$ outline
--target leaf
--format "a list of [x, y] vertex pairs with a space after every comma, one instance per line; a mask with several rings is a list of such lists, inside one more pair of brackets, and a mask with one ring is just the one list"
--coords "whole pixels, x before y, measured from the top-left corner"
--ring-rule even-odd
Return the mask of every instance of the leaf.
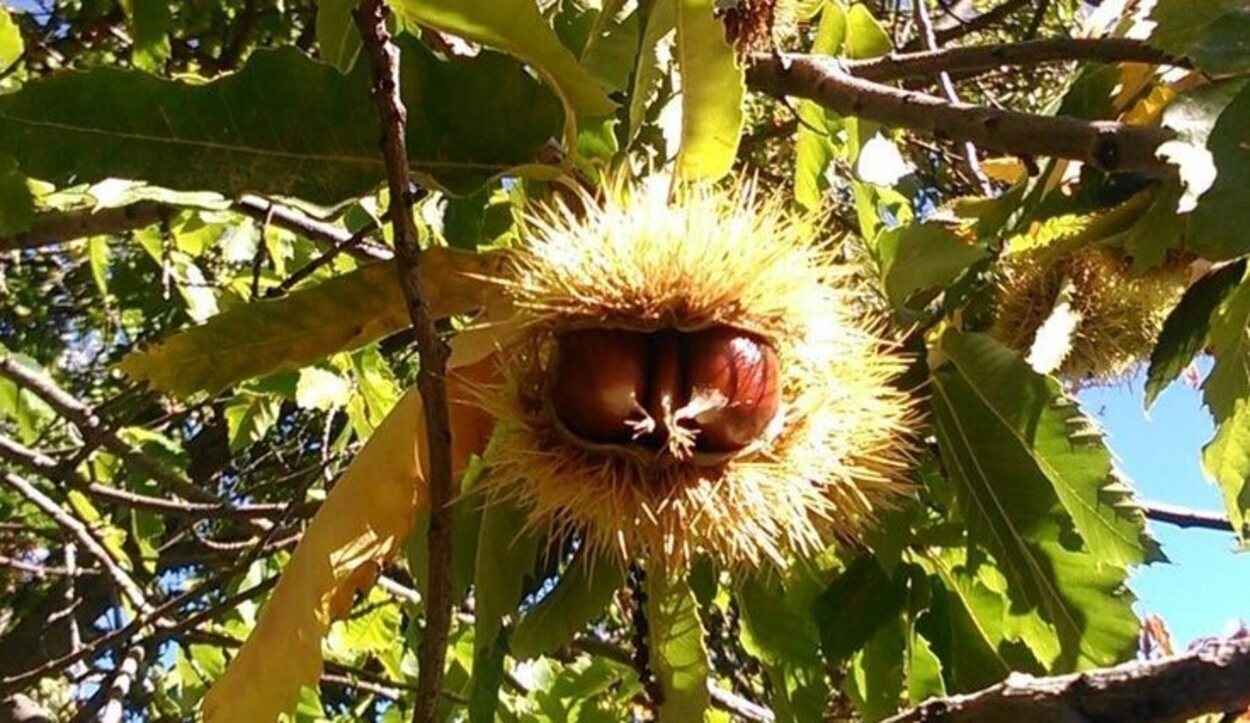
[[379, 564], [398, 550], [418, 510], [426, 505], [424, 464], [425, 415], [419, 392], [411, 389], [347, 468], [318, 511], [298, 545], [248, 639], [202, 701], [206, 723], [233, 721], [271, 721], [294, 708], [301, 686], [316, 686], [321, 670], [321, 643], [336, 612], [343, 613], [343, 601], [371, 582]]
[[0, 73], [7, 70], [22, 57], [24, 50], [24, 42], [18, 27], [7, 10], [0, 6]]
[[[388, 262], [370, 265], [278, 299], [263, 300], [231, 308], [199, 326], [185, 330], [141, 351], [128, 353], [118, 366], [136, 381], [147, 381], [157, 388], [183, 397], [199, 391], [215, 392], [231, 384], [278, 371], [299, 369], [339, 351], [353, 349], [407, 327], [410, 323], [394, 265]], [[434, 247], [423, 252], [420, 269], [432, 314], [437, 317], [466, 313], [487, 302], [491, 291], [482, 282], [469, 276], [490, 276], [500, 262], [500, 257]]]
[[247, 448], [264, 437], [277, 421], [282, 401], [270, 395], [245, 391], [241, 391], [232, 397], [226, 407], [225, 412], [228, 434], [228, 448], [233, 454]]
[[644, 30], [636, 60], [632, 86], [630, 91], [629, 130], [627, 137], [631, 140], [636, 137], [646, 115], [646, 107], [662, 79], [662, 63], [659, 50], [662, 42], [676, 28], [677, 0], [654, 0], [646, 17]]
[[1250, 541], [1250, 400], [1241, 398], [1236, 400], [1232, 413], [1220, 426], [1214, 439], [1204, 448], [1202, 460], [1204, 470], [1220, 487], [1229, 517], [1235, 531], [1242, 541]]
[[986, 335], [947, 331], [940, 344], [949, 360], [932, 375], [932, 402], [941, 453], [968, 524], [971, 543], [991, 552], [1010, 582], [1008, 593], [1016, 606], [1037, 611], [1052, 628], [1062, 657], [1052, 664], [1058, 669], [1116, 663], [1133, 648], [1136, 623], [1123, 585], [1127, 566], [1158, 557], [1157, 546], [1145, 535], [1144, 516], [1133, 503], [1130, 491], [1112, 474], [1111, 457], [1074, 404], [1061, 396], [1056, 381], [1033, 373], [1017, 355]]
[[357, 0], [321, 0], [317, 6], [315, 31], [321, 59], [345, 74], [352, 70], [361, 50], [361, 39], [352, 16], [352, 10], [357, 6]]
[[21, 233], [30, 229], [35, 218], [35, 203], [26, 178], [19, 172], [15, 160], [0, 152], [0, 237]]
[[[349, 77], [310, 59], [294, 47], [254, 52], [242, 70], [204, 84], [171, 82], [138, 71], [104, 68], [59, 73], [27, 82], [19, 92], [0, 97], [0, 151], [16, 158], [25, 174], [61, 185], [124, 177], [178, 190], [213, 190], [232, 196], [250, 192], [297, 197], [316, 204], [334, 204], [373, 190], [385, 175], [377, 149], [378, 123], [369, 98], [369, 69], [360, 64]], [[408, 141], [410, 163], [427, 183], [458, 193], [470, 192], [495, 176], [535, 162], [541, 149], [561, 126], [559, 102], [513, 60], [488, 51], [470, 59], [440, 59], [413, 38], [401, 36], [403, 96], [409, 110]], [[552, 172], [529, 165], [525, 172]]]
[[[796, 203], [808, 210], [817, 210], [822, 206], [824, 193], [830, 185], [826, 173], [834, 155], [833, 135], [835, 131], [836, 119], [815, 101], [799, 100], [795, 111], [801, 120], [796, 132], [794, 181]], [[839, 3], [822, 1], [821, 17], [812, 44], [812, 53], [833, 56], [840, 53], [846, 31], [846, 14]]]
[[471, 676], [472, 684], [468, 705], [468, 720], [472, 723], [494, 723], [501, 696], [500, 692], [505, 676], [505, 662], [507, 651], [506, 633], [499, 632], [484, 644], [476, 640]]
[[342, 377], [328, 370], [314, 367], [307, 367], [300, 371], [296, 391], [296, 402], [301, 408], [314, 410], [327, 411], [345, 406], [349, 399], [351, 390], [349, 382]]
[[1239, 0], [1207, 0], [1198, 4], [1187, 0], [1160, 0], [1152, 9], [1149, 20], [1157, 24], [1148, 40], [1152, 45], [1174, 55], [1188, 57], [1200, 69], [1217, 74], [1230, 73], [1250, 67], [1250, 44], [1247, 33], [1250, 28], [1250, 13]]
[[1209, 348], [1215, 362], [1202, 387], [1204, 401], [1210, 410], [1217, 424], [1221, 424], [1232, 415], [1237, 401], [1250, 397], [1250, 282], [1243, 280], [1216, 310], [1210, 321], [1208, 340]]
[[703, 639], [704, 634], [692, 592], [684, 580], [671, 579], [657, 566], [648, 572], [645, 580], [647, 617], [650, 628], [649, 647], [651, 668], [663, 692], [663, 699], [657, 710], [659, 723], [690, 723], [702, 720], [709, 703], [707, 682], [710, 671]]
[[596, 12], [595, 21], [581, 53], [581, 65], [606, 88], [616, 91], [623, 91], [629, 86], [631, 73], [636, 65], [639, 53], [639, 44], [642, 32], [642, 10], [636, 7], [622, 15], [622, 10], [628, 4], [623, 0], [605, 0], [602, 9]]
[[907, 700], [910, 705], [917, 705], [930, 698], [946, 696], [946, 688], [942, 673], [942, 663], [933, 651], [928, 641], [916, 631], [913, 625], [909, 631], [906, 654], [907, 682]]
[[849, 693], [864, 721], [880, 721], [897, 711], [906, 677], [904, 667], [905, 642], [903, 619], [894, 617], [885, 624], [878, 627], [863, 649], [854, 659], [847, 682]]
[[854, 59], [865, 59], [888, 54], [893, 49], [889, 35], [864, 4], [856, 2], [847, 11], [844, 47], [847, 57]]
[[830, 694], [820, 653], [820, 632], [812, 617], [792, 606], [787, 592], [776, 579], [765, 580], [756, 575], [743, 581], [737, 597], [742, 628], [740, 640], [745, 650], [762, 662], [772, 684], [771, 706], [779, 721], [820, 723]]
[[623, 585], [623, 572], [610, 556], [604, 555], [588, 561], [580, 551], [560, 577], [554, 589], [520, 619], [510, 639], [512, 654], [519, 660], [525, 660], [552, 653], [567, 644], [593, 620], [604, 612], [613, 595]]
[[725, 40], [725, 28], [713, 13], [714, 0], [677, 0], [677, 56], [681, 77], [682, 127], [680, 148], [677, 159], [677, 173], [685, 179], [718, 180], [730, 171], [736, 156], [744, 119], [745, 81], [733, 47]]
[[122, 0], [121, 4], [127, 15], [134, 41], [132, 56], [135, 66], [148, 71], [155, 72], [163, 70], [165, 61], [170, 57], [171, 48], [167, 34], [170, 27], [172, 18], [167, 0]]
[[885, 230], [878, 236], [877, 245], [887, 297], [896, 308], [903, 306], [912, 295], [918, 292], [944, 286], [952, 281], [966, 268], [987, 256], [985, 247], [976, 243], [969, 243], [943, 225], [931, 223], [907, 225]]
[[1250, 84], [1245, 84], [1219, 115], [1206, 141], [1206, 148], [1214, 162], [1217, 174], [1212, 185], [1198, 200], [1189, 228], [1190, 232], [1189, 246], [1204, 257], [1213, 260], [1235, 257], [1250, 251], [1250, 240], [1240, 219], [1246, 208], [1250, 207]]
[[1246, 84], [1245, 78], [1214, 82], [1180, 94], [1167, 106], [1162, 115], [1162, 124], [1175, 132], [1176, 138], [1161, 145], [1157, 154], [1177, 167], [1183, 190], [1176, 209], [1186, 214], [1194, 209], [1200, 197], [1210, 188], [1217, 176], [1216, 162], [1207, 146], [1212, 131], [1221, 114]]
[[[566, 109], [566, 139], [576, 138], [575, 119], [611, 115], [615, 106], [593, 76], [581, 67], [570, 51], [561, 43], [532, 0], [442, 0], [436, 3], [425, 0], [389, 0], [391, 6], [406, 19], [501, 50], [520, 59], [533, 68], [555, 88]], [[481, 102], [477, 94], [469, 94], [471, 102]], [[441, 95], [433, 94], [424, 97], [442, 99]], [[465, 93], [463, 88], [452, 92]]]
[[849, 658], [865, 644], [881, 627], [898, 614], [906, 601], [899, 583], [890, 579], [872, 556], [859, 556], [826, 589], [815, 601], [812, 608], [812, 615], [820, 631], [822, 647], [827, 661], [831, 664], [836, 664]]
[[109, 264], [110, 256], [107, 238], [98, 236], [89, 238], [87, 244], [88, 257], [92, 278], [102, 299], [107, 303], [109, 296], [108, 282], [109, 276]]
[[1246, 262], [1242, 260], [1219, 269], [1202, 277], [1188, 288], [1178, 303], [1165, 320], [1155, 347], [1152, 351], [1145, 384], [1144, 405], [1148, 410], [1161, 392], [1177, 378], [1206, 343], [1211, 319], [1217, 308], [1224, 304], [1245, 276]]

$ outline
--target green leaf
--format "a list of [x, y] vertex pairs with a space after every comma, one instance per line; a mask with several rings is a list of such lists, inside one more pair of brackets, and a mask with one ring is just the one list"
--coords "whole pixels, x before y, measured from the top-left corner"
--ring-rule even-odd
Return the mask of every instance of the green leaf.
[[650, 629], [649, 648], [651, 668], [663, 692], [663, 700], [657, 710], [659, 723], [690, 723], [702, 720], [709, 703], [707, 680], [710, 671], [703, 639], [704, 635], [693, 594], [684, 580], [671, 579], [657, 566], [646, 575], [646, 612]]
[[898, 614], [905, 603], [904, 592], [899, 582], [890, 579], [872, 556], [859, 557], [829, 585], [812, 605], [812, 615], [820, 631], [822, 647], [827, 661], [832, 665], [847, 659], [863, 647], [876, 632]]
[[19, 172], [14, 159], [0, 152], [0, 236], [16, 234], [29, 230], [35, 218], [35, 203], [26, 178]]
[[1143, 514], [1132, 502], [1130, 491], [1112, 473], [1110, 455], [1072, 402], [1063, 398], [1055, 380], [1035, 374], [1016, 354], [986, 335], [947, 331], [940, 345], [948, 360], [932, 376], [932, 403], [942, 457], [956, 490], [972, 543], [991, 552], [1010, 582], [1008, 593], [1016, 606], [1037, 611], [1053, 630], [1061, 657], [1051, 665], [1059, 669], [1117, 663], [1134, 647], [1136, 621], [1124, 585], [1126, 566], [1158, 557], [1157, 547], [1145, 534]]
[[844, 49], [847, 56], [853, 59], [864, 59], [888, 54], [893, 49], [889, 35], [864, 4], [855, 2], [847, 13]]
[[906, 654], [907, 682], [907, 700], [912, 705], [917, 705], [928, 698], [946, 696], [945, 682], [942, 676], [942, 663], [932, 649], [928, 641], [911, 626], [908, 633]]
[[1250, 66], [1250, 13], [1239, 0], [1207, 0], [1197, 3], [1187, 0], [1160, 0], [1152, 9], [1150, 19], [1156, 26], [1147, 42], [1174, 55], [1188, 57], [1200, 69], [1215, 73], [1232, 73]]
[[352, 16], [352, 10], [358, 5], [358, 0], [321, 0], [317, 6], [315, 31], [321, 59], [346, 74], [350, 72], [354, 66], [361, 49], [361, 40]]
[[[436, 3], [425, 0], [390, 0], [391, 6], [406, 19], [501, 50], [520, 59], [533, 68], [554, 87], [568, 111], [565, 130], [567, 139], [576, 138], [574, 117], [587, 118], [610, 115], [615, 106], [595, 78], [581, 66], [573, 55], [559, 40], [532, 0], [442, 0]], [[449, 91], [463, 95], [473, 103], [480, 103], [483, 97], [460, 87]], [[445, 96], [435, 94], [423, 97], [441, 101]], [[489, 88], [482, 88], [481, 92], [489, 94]], [[470, 116], [457, 115], [461, 120]]]
[[127, 15], [134, 41], [132, 58], [136, 67], [150, 71], [162, 71], [171, 51], [170, 42], [167, 34], [170, 28], [172, 18], [167, 0], [122, 0], [121, 4]]
[[1205, 345], [1212, 316], [1238, 286], [1245, 274], [1246, 262], [1242, 260], [1224, 267], [1203, 277], [1189, 287], [1165, 321], [1155, 347], [1152, 351], [1145, 386], [1144, 405], [1148, 409], [1160, 393], [1178, 377]]
[[522, 617], [511, 636], [511, 651], [517, 659], [524, 660], [555, 652], [568, 643], [595, 618], [603, 613], [615, 592], [623, 584], [623, 573], [617, 563], [608, 556], [604, 555], [592, 560], [585, 559], [585, 553], [580, 553], [569, 564], [552, 591]]
[[943, 225], [927, 223], [906, 225], [883, 231], [878, 235], [877, 246], [887, 296], [895, 307], [902, 307], [914, 293], [944, 286], [956, 278], [965, 268], [987, 257], [986, 249], [982, 245], [965, 241]]
[[225, 410], [228, 434], [228, 448], [234, 454], [249, 447], [254, 443], [264, 437], [276, 422], [280, 410], [281, 400], [270, 395], [243, 391], [232, 397]]
[[1169, 250], [1182, 245], [1188, 219], [1177, 212], [1179, 203], [1184, 194], [1180, 181], [1172, 180], [1152, 191], [1150, 206], [1140, 216], [1131, 227], [1106, 239], [1103, 243], [1121, 247], [1132, 259], [1131, 274], [1141, 274], [1165, 262]]
[[632, 140], [636, 137], [646, 115], [646, 107], [662, 79], [662, 66], [659, 49], [662, 40], [670, 34], [676, 26], [678, 0], [654, 0], [646, 17], [643, 35], [639, 46], [630, 94], [629, 125], [628, 139]]
[[521, 600], [524, 581], [534, 570], [539, 541], [539, 536], [524, 530], [525, 515], [507, 500], [487, 500], [484, 506], [477, 547], [474, 583], [475, 593], [475, 634], [479, 650], [490, 645], [501, 628], [505, 617], [514, 615]]
[[862, 650], [853, 660], [847, 682], [848, 692], [864, 721], [879, 721], [896, 712], [902, 695], [905, 678], [905, 632], [904, 621], [898, 617], [893, 617], [877, 628]]
[[745, 650], [762, 662], [772, 685], [771, 706], [779, 722], [820, 723], [829, 695], [820, 648], [820, 632], [812, 617], [795, 608], [779, 580], [754, 576], [743, 581], [737, 599], [741, 616], [741, 642]]
[[[795, 149], [795, 199], [798, 204], [809, 211], [822, 207], [824, 193], [830, 185], [826, 173], [834, 157], [834, 145], [832, 140], [837, 120], [819, 104], [808, 100], [799, 100], [796, 111], [801, 121], [796, 132]], [[839, 3], [824, 1], [820, 19], [813, 41], [811, 53], [834, 56], [840, 52], [846, 32], [846, 14]]]
[[1211, 325], [1208, 340], [1210, 350], [1215, 360], [1213, 367], [1203, 384], [1203, 397], [1218, 425], [1232, 416], [1237, 401], [1250, 397], [1250, 298], [1250, 281], [1243, 281], [1216, 310], [1210, 321]]
[[1219, 115], [1206, 140], [1206, 148], [1214, 162], [1217, 173], [1213, 184], [1199, 199], [1190, 224], [1190, 246], [1201, 255], [1212, 260], [1235, 257], [1250, 251], [1250, 240], [1240, 219], [1246, 208], [1250, 207], [1250, 83], [1242, 85], [1240, 90]]
[[109, 271], [109, 250], [107, 238], [97, 236], [89, 239], [87, 244], [88, 258], [93, 280], [102, 298], [107, 301], [109, 297], [108, 283]]
[[[349, 77], [288, 47], [255, 52], [241, 71], [204, 84], [173, 83], [141, 72], [107, 68], [59, 73], [29, 82], [17, 93], [0, 97], [0, 153], [11, 153], [26, 174], [61, 185], [115, 177], [139, 180], [174, 189], [218, 191], [230, 195], [254, 192], [297, 197], [313, 203], [332, 204], [371, 191], [385, 175], [377, 147], [378, 125], [369, 95], [369, 70], [361, 63]], [[487, 51], [471, 59], [440, 59], [413, 38], [401, 37], [403, 96], [409, 110], [408, 143], [411, 164], [426, 183], [458, 193], [470, 192], [493, 177], [535, 162], [541, 149], [561, 126], [559, 102], [514, 60]], [[525, 171], [550, 175], [553, 171], [531, 165]]]
[[[279, 298], [237, 306], [215, 316], [202, 325], [189, 328], [143, 350], [127, 354], [118, 366], [130, 377], [183, 397], [199, 391], [215, 392], [238, 381], [286, 370], [297, 370], [339, 351], [353, 349], [407, 327], [410, 323], [393, 263], [373, 264]], [[498, 258], [433, 247], [422, 254], [421, 270], [433, 314], [439, 316], [470, 311], [485, 301], [482, 288], [467, 278], [468, 274], [490, 274]]]
[[617, 92], [628, 88], [631, 73], [636, 65], [641, 34], [642, 10], [637, 7], [622, 15], [622, 10], [628, 4], [623, 0], [605, 0], [602, 9], [596, 12], [595, 20], [580, 56], [582, 66], [598, 80], [602, 86]]
[[24, 52], [24, 42], [19, 29], [7, 10], [0, 6], [0, 72], [4, 71], [17, 62]]
[[1206, 472], [1220, 487], [1229, 517], [1236, 532], [1242, 541], [1250, 541], [1250, 400], [1242, 398], [1236, 400], [1232, 413], [1220, 426], [1214, 439], [1203, 450], [1203, 467]]
[[500, 690], [504, 681], [505, 661], [508, 647], [506, 632], [500, 631], [485, 645], [475, 643], [475, 652], [472, 665], [472, 686], [469, 697], [468, 712], [470, 723], [494, 723], [500, 700]]
[[714, 0], [678, 0], [677, 17], [677, 55], [681, 76], [682, 127], [680, 148], [677, 159], [678, 174], [687, 179], [717, 180], [729, 172], [736, 157], [744, 118], [745, 81], [734, 49], [726, 39], [724, 25], [713, 15]]

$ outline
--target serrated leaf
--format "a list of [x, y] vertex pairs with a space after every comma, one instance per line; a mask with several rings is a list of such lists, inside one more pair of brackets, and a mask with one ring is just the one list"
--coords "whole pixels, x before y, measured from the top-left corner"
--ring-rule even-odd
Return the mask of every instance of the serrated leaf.
[[356, 27], [351, 12], [358, 5], [357, 0], [321, 0], [317, 6], [315, 30], [321, 59], [346, 74], [353, 69], [361, 48], [360, 34]]
[[1217, 309], [1211, 318], [1208, 339], [1209, 347], [1215, 362], [1202, 387], [1203, 398], [1218, 425], [1232, 416], [1236, 404], [1240, 399], [1250, 398], [1250, 282], [1243, 280]]
[[[211, 190], [231, 195], [253, 192], [296, 197], [327, 206], [373, 190], [385, 175], [377, 148], [378, 122], [369, 97], [369, 69], [360, 64], [348, 77], [290, 47], [254, 52], [242, 70], [204, 84], [171, 82], [137, 71], [106, 67], [60, 73], [27, 82], [19, 92], [0, 97], [0, 151], [16, 158], [25, 174], [61, 185], [115, 177], [142, 181], [177, 190]], [[402, 93], [408, 105], [408, 147], [411, 166], [430, 184], [458, 193], [473, 191], [492, 177], [508, 172], [553, 172], [533, 165], [541, 149], [562, 125], [559, 101], [514, 60], [489, 51], [472, 58], [441, 59], [413, 38], [400, 36]]]
[[[568, 140], [576, 137], [574, 118], [589, 118], [610, 115], [616, 106], [592, 75], [580, 66], [576, 58], [559, 40], [532, 0], [443, 0], [436, 3], [425, 0], [389, 0], [389, 4], [406, 19], [501, 50], [522, 60], [546, 79], [559, 95], [567, 110], [565, 135]], [[434, 99], [439, 95], [425, 96]]]
[[827, 661], [832, 665], [846, 660], [863, 647], [879, 628], [897, 615], [905, 603], [904, 593], [899, 582], [892, 580], [872, 556], [860, 556], [832, 582], [813, 604], [812, 615], [820, 631], [822, 647]]
[[650, 627], [649, 648], [651, 668], [664, 695], [657, 711], [659, 723], [690, 723], [702, 720], [709, 703], [707, 680], [710, 671], [703, 639], [704, 635], [693, 594], [684, 580], [671, 579], [659, 567], [649, 571], [645, 581], [647, 618]]
[[878, 237], [877, 246], [887, 296], [895, 307], [902, 307], [914, 293], [944, 286], [970, 265], [985, 258], [988, 252], [982, 245], [968, 242], [943, 225], [929, 223], [907, 225], [883, 231]]
[[946, 688], [942, 673], [942, 663], [932, 649], [928, 641], [916, 631], [915, 626], [910, 627], [907, 642], [906, 658], [907, 682], [907, 702], [914, 706], [930, 698], [946, 696]]
[[1157, 343], [1151, 353], [1145, 386], [1144, 405], [1148, 410], [1161, 392], [1176, 379], [1205, 345], [1213, 314], [1227, 299], [1244, 277], [1247, 262], [1241, 260], [1206, 275], [1190, 286], [1164, 322]]
[[246, 720], [271, 721], [294, 707], [301, 687], [316, 684], [321, 672], [321, 642], [333, 618], [347, 611], [355, 591], [371, 584], [380, 563], [395, 553], [404, 539], [418, 510], [426, 505], [424, 461], [425, 417], [420, 395], [415, 389], [409, 391], [362, 449], [332, 489], [305, 532], [247, 641], [202, 701], [206, 723]]
[[1231, 415], [1220, 424], [1216, 436], [1203, 450], [1202, 464], [1207, 475], [1219, 485], [1230, 520], [1241, 541], [1250, 541], [1250, 400], [1242, 398], [1236, 400]]
[[1085, 424], [1073, 402], [1062, 400], [1056, 381], [1033, 373], [1012, 351], [985, 335], [947, 331], [940, 343], [949, 360], [932, 375], [932, 401], [941, 453], [968, 525], [971, 542], [991, 552], [1009, 581], [1008, 592], [1015, 605], [1038, 612], [1053, 629], [1061, 657], [1049, 664], [1060, 669], [1111, 664], [1122, 659], [1133, 646], [1136, 624], [1124, 586], [1127, 566], [1158, 557], [1157, 548], [1145, 534], [1144, 517], [1115, 483], [1109, 455], [1101, 443], [1069, 441], [1068, 435]]
[[736, 157], [744, 118], [745, 80], [734, 49], [726, 39], [724, 26], [713, 14], [714, 0], [677, 0], [677, 55], [681, 78], [682, 127], [680, 148], [677, 159], [677, 171], [685, 179], [714, 181], [729, 173]]
[[0, 71], [5, 71], [21, 57], [24, 51], [24, 42], [19, 29], [7, 10], [0, 6]]
[[613, 595], [623, 584], [623, 572], [613, 559], [606, 555], [594, 560], [583, 559], [586, 553], [581, 552], [571, 561], [552, 591], [522, 617], [516, 626], [510, 640], [512, 654], [520, 661], [552, 653], [568, 643], [595, 618], [604, 612]]
[[[128, 353], [118, 366], [136, 381], [147, 381], [160, 390], [184, 396], [201, 391], [214, 392], [239, 381], [284, 370], [297, 370], [339, 351], [353, 349], [409, 326], [410, 322], [393, 263], [378, 263], [272, 300], [263, 300], [232, 308], [201, 325], [183, 331], [141, 351]], [[435, 247], [423, 252], [420, 270], [433, 316], [467, 313], [487, 302], [492, 292], [486, 284], [470, 276], [489, 276], [501, 259], [495, 256], [460, 252]]]
[[857, 2], [851, 6], [847, 12], [844, 48], [848, 58], [863, 59], [887, 54], [893, 49], [889, 35], [872, 14], [866, 5]]
[[879, 721], [896, 712], [904, 690], [905, 674], [905, 636], [904, 621], [896, 616], [877, 628], [862, 650], [857, 654], [851, 664], [847, 682], [848, 693], [864, 721]]

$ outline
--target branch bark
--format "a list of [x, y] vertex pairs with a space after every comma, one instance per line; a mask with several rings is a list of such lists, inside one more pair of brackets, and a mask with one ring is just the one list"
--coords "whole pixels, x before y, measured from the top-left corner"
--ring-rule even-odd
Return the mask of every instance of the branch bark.
[[812, 100], [843, 115], [851, 115], [953, 141], [969, 141], [986, 150], [1025, 156], [1045, 156], [1082, 162], [1107, 172], [1136, 172], [1154, 176], [1171, 176], [1172, 167], [1154, 155], [1157, 148], [1175, 135], [1166, 129], [1107, 121], [1091, 121], [1062, 116], [1044, 116], [951, 102], [926, 94], [889, 87], [849, 74], [837, 60], [796, 54], [773, 56], [756, 54], [747, 70], [747, 81], [751, 88], [779, 98], [793, 96]]
[[872, 59], [841, 61], [848, 74], [867, 80], [882, 82], [918, 77], [929, 77], [944, 72], [958, 75], [992, 70], [1004, 66], [1035, 65], [1069, 61], [1128, 62], [1189, 67], [1189, 61], [1176, 58], [1139, 40], [1124, 38], [1057, 38], [1013, 43], [958, 47], [906, 53], [896, 53]]
[[974, 693], [931, 700], [890, 719], [886, 723], [916, 723], [920, 722], [983, 723], [1010, 721], [1016, 723], [1122, 721], [1148, 722], [1182, 720], [1213, 712], [1240, 712], [1250, 707], [1250, 639], [1213, 641], [1187, 653], [1157, 660], [1129, 662], [1112, 668], [1047, 678], [1014, 674], [1002, 683]]
[[452, 487], [449, 419], [445, 378], [448, 349], [439, 337], [427, 303], [419, 273], [420, 253], [411, 205], [413, 193], [407, 165], [406, 130], [407, 111], [400, 96], [399, 49], [392, 41], [387, 25], [388, 8], [383, 0], [368, 0], [352, 11], [374, 72], [373, 96], [383, 130], [383, 147], [390, 198], [390, 218], [393, 225], [400, 280], [421, 360], [417, 383], [425, 405], [429, 467], [428, 472], [430, 518], [427, 542], [429, 557], [425, 629], [419, 651], [419, 670], [413, 720], [419, 723], [434, 723], [451, 619]]
[[1218, 513], [1192, 509], [1163, 503], [1151, 502], [1142, 504], [1145, 515], [1149, 519], [1174, 525], [1183, 528], [1199, 528], [1227, 532], [1236, 532], [1228, 517]]

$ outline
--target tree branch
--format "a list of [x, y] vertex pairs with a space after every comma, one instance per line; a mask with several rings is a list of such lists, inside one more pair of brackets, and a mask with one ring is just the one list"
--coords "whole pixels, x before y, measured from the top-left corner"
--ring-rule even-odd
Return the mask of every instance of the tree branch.
[[862, 79], [883, 82], [915, 77], [930, 77], [940, 73], [965, 74], [992, 70], [1005, 66], [1036, 65], [1069, 61], [1128, 62], [1189, 67], [1190, 63], [1159, 50], [1139, 40], [1124, 38], [1056, 38], [1012, 43], [947, 48], [907, 53], [897, 53], [870, 59], [842, 61], [846, 72]]
[[425, 629], [419, 651], [419, 670], [413, 720], [419, 723], [434, 723], [451, 619], [452, 485], [448, 407], [445, 378], [448, 349], [438, 335], [428, 307], [419, 273], [420, 253], [411, 205], [412, 193], [407, 161], [406, 134], [407, 111], [400, 96], [399, 49], [392, 41], [387, 26], [388, 8], [383, 0], [366, 0], [352, 12], [374, 71], [373, 96], [384, 133], [383, 147], [390, 198], [390, 218], [393, 226], [401, 287], [406, 301], [420, 355], [417, 383], [425, 405], [429, 467], [428, 474], [430, 518], [427, 542], [429, 556]]
[[1138, 172], [1155, 176], [1171, 175], [1171, 166], [1154, 155], [1157, 147], [1174, 136], [1170, 130], [1105, 121], [1092, 121], [1063, 116], [1044, 116], [950, 102], [926, 94], [893, 88], [850, 75], [837, 60], [795, 54], [775, 56], [756, 54], [747, 70], [747, 82], [753, 89], [778, 97], [794, 96], [813, 100], [839, 113], [869, 119], [890, 126], [901, 127], [953, 141], [969, 141], [986, 150], [1025, 156], [1044, 156], [1079, 161], [1107, 172]]
[[937, 30], [937, 39], [939, 43], [944, 44], [990, 27], [1000, 22], [1016, 11], [1027, 5], [1031, 4], [1034, 0], [1005, 0], [1004, 2], [985, 12], [966, 20], [957, 16], [952, 15], [955, 19], [955, 24]]
[[1001, 683], [974, 693], [930, 700], [890, 719], [886, 723], [946, 722], [963, 723], [1070, 721], [1081, 723], [1097, 721], [1133, 721], [1140, 723], [1189, 719], [1206, 713], [1243, 711], [1250, 707], [1250, 639], [1213, 641], [1187, 653], [1157, 660], [1129, 662], [1112, 668], [1047, 678], [1013, 674]]
[[1147, 518], [1153, 520], [1170, 524], [1183, 528], [1199, 528], [1227, 532], [1236, 532], [1228, 517], [1218, 513], [1193, 509], [1157, 502], [1148, 502], [1141, 505]]
[[[141, 201], [121, 207], [104, 209], [82, 209], [42, 214], [37, 217], [31, 230], [12, 236], [0, 236], [0, 252], [40, 248], [92, 236], [121, 234], [146, 227], [168, 218], [181, 209], [177, 206], [150, 201]], [[364, 260], [387, 259], [390, 255], [376, 249], [350, 243], [353, 235], [343, 228], [312, 218], [297, 210], [254, 195], [245, 195], [233, 203], [231, 210], [304, 236], [324, 246], [332, 248], [336, 246]]]
[[40, 510], [81, 543], [88, 552], [95, 557], [123, 594], [141, 613], [148, 614], [153, 610], [144, 593], [142, 588], [112, 556], [104, 545], [83, 522], [61, 508], [60, 505], [39, 490], [27, 480], [10, 472], [4, 472], [2, 476], [4, 482]]

